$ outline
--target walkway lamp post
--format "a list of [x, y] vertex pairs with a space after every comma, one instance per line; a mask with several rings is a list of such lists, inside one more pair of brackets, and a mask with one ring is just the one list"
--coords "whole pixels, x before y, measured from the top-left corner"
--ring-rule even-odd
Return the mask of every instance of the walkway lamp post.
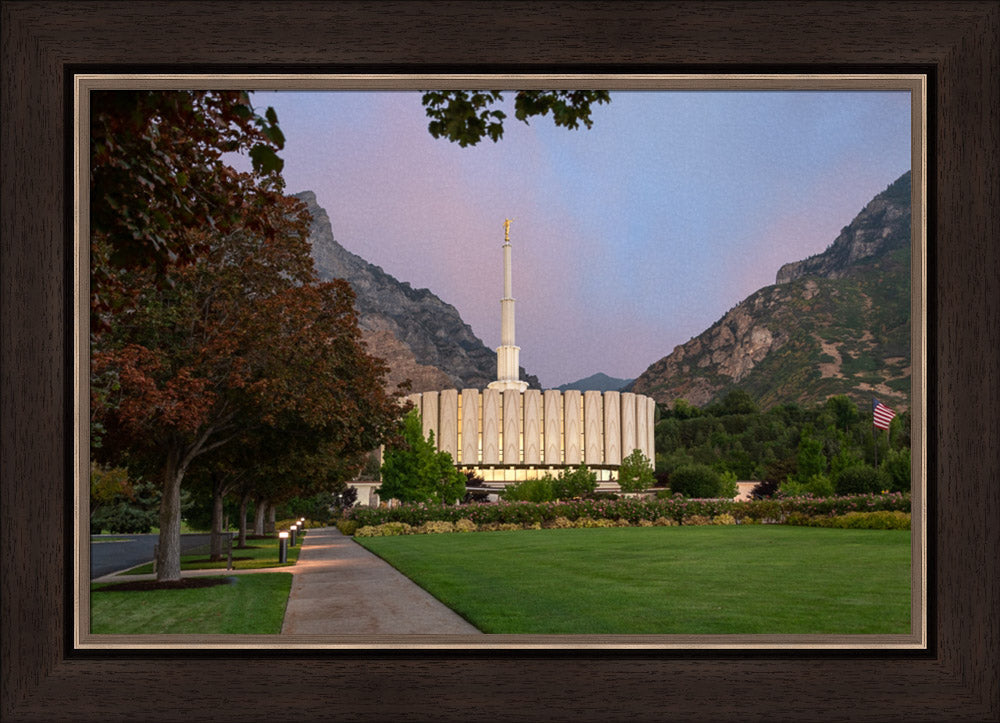
[[290, 543], [292, 547], [296, 547], [296, 541], [297, 525], [291, 525], [290, 530], [290, 537], [291, 541]]
[[287, 563], [288, 543], [288, 539], [289, 533], [285, 531], [281, 531], [279, 534], [279, 563], [282, 564]]

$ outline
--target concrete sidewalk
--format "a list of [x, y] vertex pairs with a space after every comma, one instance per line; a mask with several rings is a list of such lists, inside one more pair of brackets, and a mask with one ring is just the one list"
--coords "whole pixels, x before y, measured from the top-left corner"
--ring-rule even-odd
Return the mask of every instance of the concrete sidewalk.
[[308, 529], [296, 565], [290, 570], [294, 576], [281, 634], [349, 635], [354, 634], [481, 634], [477, 629], [380, 558], [369, 552], [334, 528]]

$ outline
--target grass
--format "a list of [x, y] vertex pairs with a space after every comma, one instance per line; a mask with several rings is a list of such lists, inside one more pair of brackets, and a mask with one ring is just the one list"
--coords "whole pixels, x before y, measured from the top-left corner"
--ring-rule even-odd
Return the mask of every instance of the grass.
[[280, 633], [292, 579], [291, 573], [262, 573], [249, 575], [231, 576], [226, 584], [198, 589], [127, 591], [107, 590], [115, 584], [94, 584], [91, 589], [91, 633], [98, 634], [275, 634]]
[[910, 632], [910, 532], [750, 525], [552, 530], [362, 538], [358, 542], [396, 567], [484, 632], [551, 634], [904, 634]]
[[[233, 547], [233, 569], [238, 570], [291, 566], [296, 563], [303, 542], [300, 535], [297, 546], [288, 546], [287, 563], [279, 563], [279, 541], [277, 537], [247, 539], [248, 548], [244, 549]], [[201, 548], [193, 553], [181, 556], [181, 570], [210, 569], [226, 570], [228, 563], [228, 543], [223, 544], [223, 560], [215, 562], [210, 561], [207, 547]], [[129, 570], [124, 575], [148, 574], [153, 572], [152, 562]]]

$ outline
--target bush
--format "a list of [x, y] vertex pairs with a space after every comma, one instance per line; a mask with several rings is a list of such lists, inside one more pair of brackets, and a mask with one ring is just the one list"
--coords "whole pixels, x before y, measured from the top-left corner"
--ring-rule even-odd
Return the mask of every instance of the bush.
[[345, 536], [353, 536], [358, 529], [358, 525], [357, 521], [349, 519], [341, 519], [336, 522], [337, 529]]
[[412, 526], [406, 523], [396, 522], [389, 522], [376, 526], [364, 526], [358, 529], [355, 534], [356, 537], [371, 537], [390, 536], [412, 534], [414, 530]]
[[588, 469], [585, 464], [581, 464], [572, 471], [566, 470], [562, 476], [552, 481], [554, 499], [561, 499], [565, 500], [592, 495], [595, 491], [597, 486], [597, 479], [596, 474]]
[[712, 524], [712, 518], [704, 515], [691, 515], [683, 518], [682, 525], [695, 526], [709, 525]]
[[814, 474], [805, 483], [792, 478], [787, 479], [779, 488], [780, 493], [785, 496], [796, 496], [811, 495], [818, 498], [834, 496], [835, 492], [833, 483], [824, 474]]
[[868, 529], [909, 530], [911, 526], [911, 514], [900, 511], [877, 511], [873, 512], [852, 512], [836, 517], [834, 526], [849, 529]]
[[638, 449], [634, 449], [621, 463], [618, 474], [618, 482], [620, 489], [624, 492], [641, 492], [653, 486], [655, 480], [652, 466], [649, 459]]
[[800, 512], [794, 512], [788, 515], [785, 524], [789, 525], [849, 529], [890, 530], [909, 530], [911, 525], [911, 517], [910, 513], [897, 510], [891, 511], [883, 510], [870, 512], [849, 512], [845, 514], [833, 516], [825, 515], [807, 515]]
[[911, 455], [909, 447], [898, 450], [890, 450], [881, 465], [881, 471], [886, 475], [888, 482], [888, 489], [899, 492], [908, 492], [911, 488]]
[[858, 494], [874, 494], [889, 487], [888, 479], [882, 471], [866, 465], [854, 465], [840, 472], [835, 481], [836, 494], [843, 496]]
[[508, 501], [544, 502], [556, 499], [553, 480], [549, 474], [540, 478], [526, 480], [507, 486], [500, 494], [501, 499]]
[[450, 533], [455, 531], [455, 527], [452, 522], [444, 521], [428, 521], [414, 530], [415, 533], [422, 534], [431, 534]]
[[466, 518], [461, 518], [454, 523], [454, 530], [457, 532], [473, 532], [477, 531], [478, 527], [474, 522]]
[[673, 493], [678, 493], [686, 497], [697, 498], [712, 498], [720, 496], [722, 481], [720, 474], [707, 465], [697, 464], [689, 464], [678, 468], [670, 475], [670, 488]]

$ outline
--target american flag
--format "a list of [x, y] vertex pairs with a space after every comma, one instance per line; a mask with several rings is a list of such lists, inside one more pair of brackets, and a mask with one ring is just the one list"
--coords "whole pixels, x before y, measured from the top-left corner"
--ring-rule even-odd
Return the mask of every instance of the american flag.
[[896, 416], [894, 411], [890, 408], [883, 404], [877, 399], [872, 397], [873, 409], [873, 423], [876, 428], [888, 430], [891, 420]]

